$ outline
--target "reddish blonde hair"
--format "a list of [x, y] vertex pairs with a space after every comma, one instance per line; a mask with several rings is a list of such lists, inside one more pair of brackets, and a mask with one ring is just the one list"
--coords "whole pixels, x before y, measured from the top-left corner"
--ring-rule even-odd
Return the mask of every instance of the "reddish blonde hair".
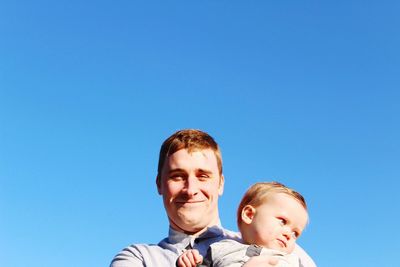
[[216, 157], [219, 171], [219, 174], [222, 175], [222, 159], [221, 152], [218, 145], [214, 139], [208, 134], [200, 130], [194, 129], [182, 129], [184, 130], [177, 131], [164, 141], [161, 147], [159, 157], [158, 168], [157, 181], [159, 182], [161, 175], [162, 169], [164, 165], [165, 160], [171, 155], [179, 150], [183, 149], [187, 149], [189, 153], [194, 151], [201, 150], [209, 149], [213, 150]]

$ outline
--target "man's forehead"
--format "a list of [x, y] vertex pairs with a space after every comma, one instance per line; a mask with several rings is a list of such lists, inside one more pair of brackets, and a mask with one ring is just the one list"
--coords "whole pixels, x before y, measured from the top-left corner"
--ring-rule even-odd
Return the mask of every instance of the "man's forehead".
[[164, 167], [173, 167], [177, 165], [202, 165], [206, 166], [213, 167], [217, 166], [217, 159], [215, 154], [212, 149], [198, 149], [190, 151], [187, 149], [181, 149], [168, 156], [166, 161]]

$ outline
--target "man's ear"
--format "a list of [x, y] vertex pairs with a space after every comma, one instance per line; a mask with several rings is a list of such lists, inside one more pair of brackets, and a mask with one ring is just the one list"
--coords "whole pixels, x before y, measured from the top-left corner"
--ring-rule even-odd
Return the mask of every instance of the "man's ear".
[[224, 177], [222, 174], [220, 177], [218, 192], [218, 193], [220, 197], [223, 193], [224, 189]]
[[254, 217], [256, 210], [253, 206], [249, 205], [247, 205], [242, 209], [241, 216], [242, 222], [246, 224], [251, 224], [252, 221]]
[[160, 175], [158, 175], [156, 176], [156, 180], [157, 190], [159, 195], [162, 195], [161, 186], [161, 179]]

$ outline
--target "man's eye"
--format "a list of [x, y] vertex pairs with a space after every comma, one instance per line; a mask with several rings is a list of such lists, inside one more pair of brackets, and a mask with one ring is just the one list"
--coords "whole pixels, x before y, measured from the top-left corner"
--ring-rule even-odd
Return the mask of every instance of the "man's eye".
[[170, 179], [175, 180], [182, 180], [183, 178], [183, 176], [179, 174], [173, 174], [175, 175], [171, 175], [170, 178]]
[[200, 174], [198, 177], [202, 179], [208, 179], [210, 176], [206, 174]]

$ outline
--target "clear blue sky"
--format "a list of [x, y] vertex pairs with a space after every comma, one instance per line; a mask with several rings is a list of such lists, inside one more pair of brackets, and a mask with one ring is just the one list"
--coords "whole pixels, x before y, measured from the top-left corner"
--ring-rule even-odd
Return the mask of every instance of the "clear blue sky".
[[107, 266], [117, 252], [131, 243], [156, 243], [167, 235], [167, 220], [154, 183], [160, 144], [173, 132], [182, 128], [200, 128], [214, 136], [222, 148], [226, 181], [225, 193], [220, 202], [222, 224], [235, 230], [235, 209], [244, 191], [255, 181], [278, 180], [300, 191], [308, 201], [311, 221], [299, 242], [321, 267], [398, 266], [392, 262], [399, 251], [400, 121], [400, 5], [398, 1], [54, 1], [1, 0], [0, 9], [0, 266], [21, 267], [68, 267]]

